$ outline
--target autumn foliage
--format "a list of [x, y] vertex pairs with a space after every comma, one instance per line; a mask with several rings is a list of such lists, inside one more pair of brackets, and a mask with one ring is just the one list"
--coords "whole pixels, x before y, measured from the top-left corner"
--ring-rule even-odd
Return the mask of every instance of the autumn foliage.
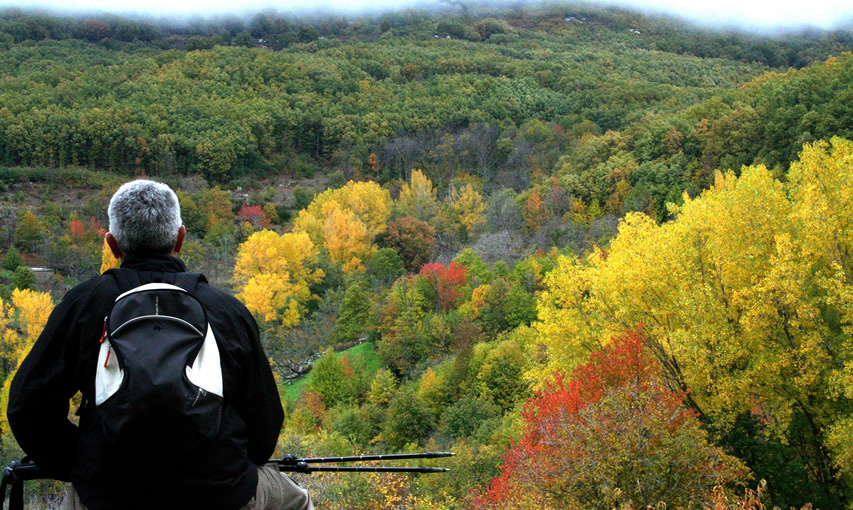
[[5, 378], [0, 396], [0, 448], [5, 449], [14, 444], [7, 421], [6, 412], [8, 401], [9, 387], [19, 365], [30, 351], [45, 325], [49, 315], [53, 308], [53, 302], [49, 294], [30, 290], [23, 290], [15, 289], [12, 293], [11, 300], [5, 301], [0, 298], [0, 346], [2, 350], [0, 357], [2, 372]]
[[[473, 9], [469, 14], [406, 12], [360, 17], [294, 17], [263, 11], [251, 16], [159, 24], [105, 16], [102, 21], [11, 11], [1, 16], [0, 169], [4, 260], [0, 280], [3, 378], [11, 377], [49, 300], [19, 289], [40, 287], [56, 299], [75, 284], [119, 264], [99, 234], [111, 189], [136, 175], [164, 179], [176, 188], [187, 233], [181, 255], [188, 269], [237, 294], [260, 322], [260, 339], [280, 380], [287, 418], [277, 453], [329, 455], [407, 451], [433, 444], [458, 454], [437, 464], [453, 468], [447, 476], [384, 475], [309, 477], [317, 508], [443, 510], [465, 508], [713, 508], [853, 508], [853, 143], [853, 128], [853, 38], [849, 29], [767, 38], [691, 29], [667, 19], [589, 6], [518, 9]], [[707, 443], [698, 420], [718, 447], [747, 463], [756, 478], [728, 486], [747, 471]], [[312, 361], [314, 353], [359, 341], [353, 351]], [[19, 455], [8, 432], [0, 448], [4, 459]], [[468, 501], [469, 487], [482, 487], [492, 486]], [[623, 333], [641, 322], [644, 333]]]
[[[760, 475], [769, 479], [771, 491], [778, 494], [781, 486], [791, 487], [790, 504], [799, 505], [809, 500], [822, 507], [842, 507], [853, 473], [846, 460], [853, 457], [850, 371], [853, 361], [848, 343], [853, 317], [853, 271], [849, 255], [853, 246], [850, 227], [853, 223], [853, 142], [838, 138], [805, 146], [782, 183], [764, 166], [743, 167], [739, 173], [717, 174], [713, 187], [694, 198], [684, 195], [682, 205], [669, 207], [676, 218], [661, 225], [644, 214], [630, 213], [623, 219], [607, 250], [598, 250], [583, 258], [564, 257], [546, 279], [547, 290], [539, 295], [539, 339], [547, 348], [547, 362], [528, 373], [530, 381], [542, 380], [556, 369], [583, 363], [628, 324], [645, 323], [650, 347], [663, 365], [669, 388], [688, 388], [690, 405], [719, 430], [730, 430], [746, 417], [754, 417], [759, 425], [750, 435], [763, 437], [754, 444], [792, 445], [786, 454], [801, 466], [778, 480], [779, 467], [767, 467]], [[820, 493], [801, 495], [805, 486], [819, 487]]]
[[257, 205], [251, 206], [244, 203], [241, 207], [236, 216], [236, 220], [241, 224], [245, 223], [249, 223], [253, 229], [262, 229], [271, 227], [271, 222], [267, 217], [261, 206]]
[[473, 509], [570, 508], [644, 508], [662, 503], [672, 507], [685, 507], [691, 504], [706, 504], [713, 500], [715, 488], [748, 478], [748, 471], [740, 462], [707, 442], [697, 416], [683, 405], [684, 394], [670, 391], [658, 379], [660, 366], [645, 346], [645, 339], [641, 331], [631, 331], [614, 340], [609, 347], [593, 354], [589, 362], [576, 368], [570, 379], [560, 372], [527, 402], [522, 414], [526, 424], [524, 435], [507, 449], [500, 475], [492, 481], [486, 490], [469, 498]]
[[281, 235], [269, 230], [264, 230], [253, 234], [239, 248], [234, 273], [240, 289], [239, 298], [243, 300], [249, 310], [256, 314], [266, 322], [276, 321], [285, 327], [292, 327], [298, 324], [305, 312], [307, 304], [314, 298], [310, 290], [310, 285], [323, 279], [324, 275], [322, 270], [313, 268], [318, 252], [306, 233], [288, 233]]
[[447, 310], [454, 306], [460, 295], [459, 287], [464, 285], [467, 268], [453, 261], [446, 266], [439, 263], [426, 264], [421, 268], [420, 275], [426, 278], [429, 283], [435, 288], [437, 301], [437, 306], [439, 310]]
[[305, 210], [300, 211], [294, 222], [295, 232], [306, 232], [314, 244], [325, 249], [331, 260], [346, 272], [350, 272], [364, 269], [364, 264], [376, 250], [373, 240], [386, 229], [386, 223], [390, 214], [391, 202], [390, 194], [374, 182], [356, 182], [350, 181], [343, 187], [327, 190], [317, 195]]
[[412, 216], [403, 216], [387, 224], [388, 231], [384, 238], [384, 244], [396, 250], [409, 272], [414, 272], [431, 259], [436, 245], [436, 229], [424, 221], [420, 220]]

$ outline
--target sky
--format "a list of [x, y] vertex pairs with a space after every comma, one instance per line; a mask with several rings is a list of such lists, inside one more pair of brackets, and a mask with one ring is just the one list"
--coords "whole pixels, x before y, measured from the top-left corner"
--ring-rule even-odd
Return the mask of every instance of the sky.
[[[843, 23], [849, 27], [853, 21], [853, 0], [813, 0], [806, 2], [799, 0], [710, 0], [590, 0], [594, 4], [613, 4], [682, 17], [696, 22], [714, 25], [762, 30], [810, 27], [832, 29]], [[92, 11], [122, 14], [139, 14], [157, 16], [177, 16], [192, 15], [211, 16], [230, 13], [237, 14], [252, 13], [271, 6], [282, 12], [306, 7], [327, 10], [340, 10], [345, 13], [357, 10], [393, 9], [416, 5], [417, 0], [283, 0], [0, 0], [0, 6], [37, 7], [63, 12], [72, 11]]]

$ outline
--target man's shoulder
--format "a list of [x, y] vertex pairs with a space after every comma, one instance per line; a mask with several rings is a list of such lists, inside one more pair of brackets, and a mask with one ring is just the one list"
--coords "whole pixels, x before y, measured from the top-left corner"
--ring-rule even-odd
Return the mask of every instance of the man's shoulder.
[[233, 295], [225, 290], [205, 282], [200, 281], [196, 287], [193, 294], [199, 301], [205, 309], [208, 321], [217, 333], [217, 337], [223, 340], [227, 339], [227, 345], [235, 346], [240, 345], [245, 347], [245, 342], [257, 336], [257, 324], [254, 318], [245, 305]]
[[89, 300], [93, 300], [102, 301], [106, 300], [113, 301], [118, 294], [118, 287], [114, 279], [108, 275], [103, 274], [91, 278], [71, 288], [65, 295], [62, 300], [64, 302], [73, 302]]
[[251, 314], [243, 303], [239, 300], [231, 293], [204, 280], [200, 280], [196, 286], [193, 294], [206, 308], [231, 313], [238, 312], [250, 316]]
[[204, 278], [198, 282], [194, 292], [200, 300], [203, 298], [207, 299], [222, 300], [226, 302], [230, 305], [236, 305], [243, 306], [241, 302], [232, 294], [225, 290], [215, 285], [208, 283]]

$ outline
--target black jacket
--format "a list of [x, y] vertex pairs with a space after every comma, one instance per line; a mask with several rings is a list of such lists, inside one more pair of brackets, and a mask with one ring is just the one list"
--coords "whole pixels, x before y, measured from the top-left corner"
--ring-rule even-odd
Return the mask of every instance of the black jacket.
[[[94, 402], [95, 370], [104, 319], [120, 292], [114, 276], [100, 275], [71, 289], [53, 311], [43, 332], [18, 370], [11, 386], [7, 418], [18, 443], [35, 462], [55, 478], [72, 482], [88, 510], [146, 508], [217, 509], [229, 510], [241, 508], [254, 496], [257, 484], [257, 465], [265, 463], [273, 453], [283, 420], [281, 402], [268, 361], [260, 343], [257, 325], [248, 310], [232, 296], [201, 280], [192, 294], [206, 307], [209, 322], [218, 339], [222, 366], [225, 404], [222, 431], [214, 446], [193, 456], [179, 454], [153, 462], [144, 462], [119, 455], [107, 448], [94, 406], [90, 404], [82, 408], [78, 427], [68, 420], [70, 398], [80, 391], [84, 402]], [[121, 268], [137, 271], [142, 282], [174, 282], [174, 273], [186, 271], [180, 259], [161, 255], [126, 257]]]

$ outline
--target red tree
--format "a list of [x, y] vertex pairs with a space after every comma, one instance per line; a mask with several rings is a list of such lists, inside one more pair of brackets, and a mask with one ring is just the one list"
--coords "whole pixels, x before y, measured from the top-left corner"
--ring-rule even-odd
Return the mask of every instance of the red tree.
[[271, 223], [262, 209], [261, 206], [250, 206], [244, 203], [241, 207], [237, 215], [237, 219], [240, 224], [248, 222], [254, 229], [268, 228]]
[[470, 497], [471, 508], [580, 508], [649, 507], [662, 502], [675, 508], [712, 502], [715, 487], [748, 478], [748, 472], [741, 462], [708, 443], [696, 415], [682, 405], [684, 395], [670, 391], [658, 381], [659, 364], [645, 347], [641, 332], [632, 331], [613, 341], [610, 347], [594, 354], [589, 363], [578, 367], [567, 381], [565, 374], [556, 374], [555, 379], [526, 403], [523, 414], [526, 425], [524, 436], [507, 449], [500, 475], [492, 481], [486, 490]]
[[453, 307], [460, 296], [459, 287], [465, 284], [465, 276], [468, 268], [453, 261], [447, 266], [437, 263], [426, 264], [421, 268], [420, 275], [426, 278], [435, 289], [437, 298], [437, 306], [438, 310], [447, 310]]
[[75, 240], [79, 240], [83, 238], [84, 234], [84, 226], [82, 221], [76, 219], [71, 221], [70, 226], [71, 235]]

